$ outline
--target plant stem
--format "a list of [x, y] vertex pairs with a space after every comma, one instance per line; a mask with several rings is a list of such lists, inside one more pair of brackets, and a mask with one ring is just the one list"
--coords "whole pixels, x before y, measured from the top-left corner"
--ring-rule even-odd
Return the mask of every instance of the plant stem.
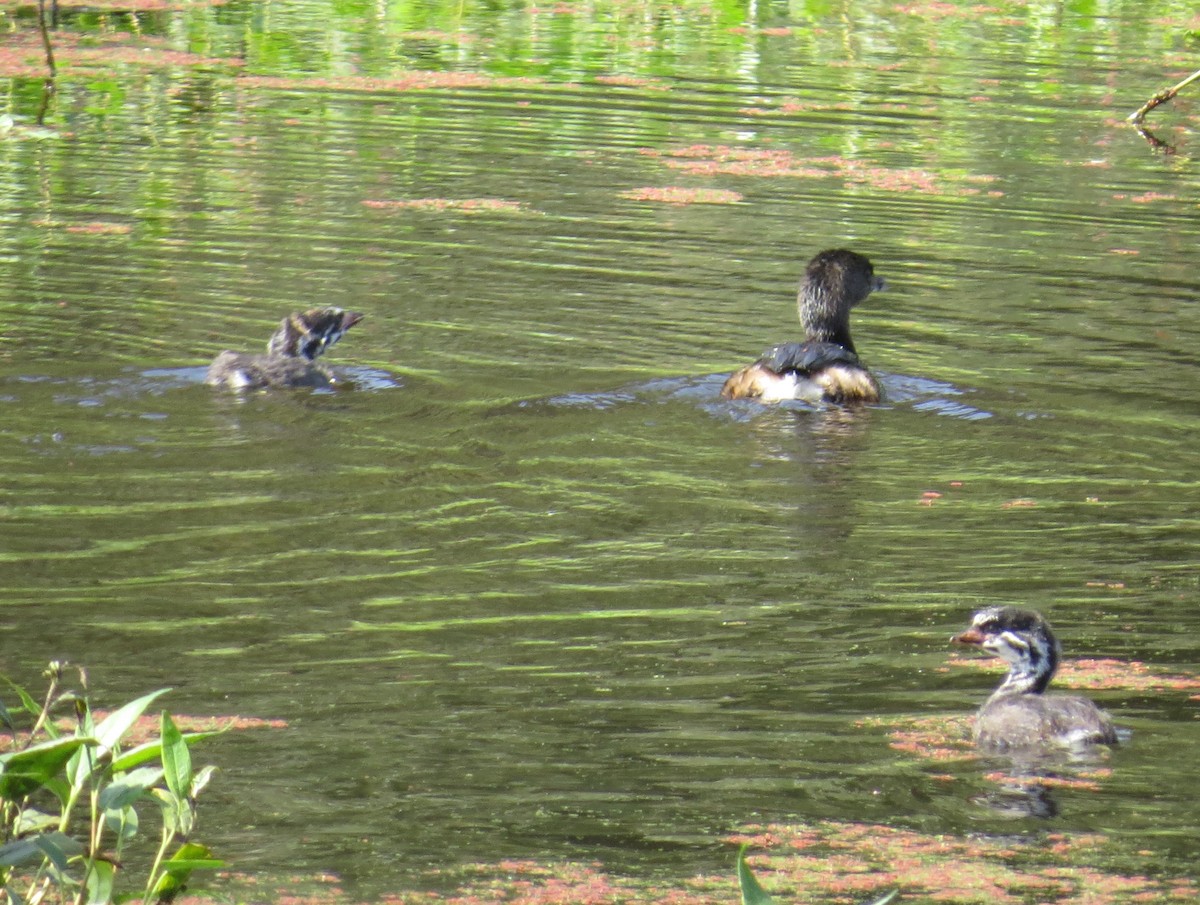
[[80, 888], [75, 900], [75, 905], [84, 905], [88, 895], [87, 883], [90, 875], [94, 869], [97, 856], [101, 849], [104, 825], [104, 816], [98, 807], [99, 789], [93, 785], [90, 797], [91, 811], [91, 831], [89, 837], [89, 847], [84, 865]]
[[162, 840], [154, 860], [149, 874], [148, 881], [143, 899], [143, 905], [149, 905], [153, 891], [157, 883], [159, 871], [167, 849], [174, 838], [175, 832], [164, 822]]
[[52, 670], [49, 674], [49, 684], [42, 708], [29, 735], [29, 744], [33, 744], [37, 734], [48, 719], [48, 715], [56, 694], [59, 675]]
[[45, 0], [39, 0], [38, 5], [38, 17], [39, 29], [42, 39], [50, 80], [56, 79], [56, 66], [49, 34], [45, 11]]
[[1200, 77], [1200, 69], [1177, 84], [1158, 93], [1132, 114], [1127, 117], [1127, 121], [1136, 125], [1140, 124], [1151, 110], [1175, 97], [1181, 90]]
[[[37, 122], [39, 126], [43, 124], [46, 113], [49, 107], [50, 99], [56, 92], [56, 66], [45, 13], [45, 0], [38, 0], [38, 22], [48, 69], [48, 75], [43, 84], [43, 100], [37, 116]], [[57, 0], [54, 0], [54, 21], [57, 26]]]

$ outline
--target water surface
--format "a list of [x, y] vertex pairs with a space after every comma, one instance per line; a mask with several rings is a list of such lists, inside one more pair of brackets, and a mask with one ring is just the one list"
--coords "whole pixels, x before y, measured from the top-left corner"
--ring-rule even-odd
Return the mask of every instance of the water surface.
[[[292, 729], [225, 736], [203, 752], [222, 767], [201, 815], [204, 838], [244, 870], [333, 870], [364, 895], [428, 881], [426, 867], [506, 857], [601, 859], [619, 868], [678, 877], [728, 864], [724, 835], [749, 820], [862, 819], [946, 834], [1106, 831], [1127, 855], [1155, 851], [1164, 877], [1195, 871], [1194, 703], [1183, 692], [1096, 692], [1132, 734], [1099, 793], [1064, 790], [1054, 820], [1012, 820], [978, 804], [985, 764], [931, 764], [895, 751], [872, 718], [967, 713], [985, 697], [993, 676], [945, 669], [948, 636], [981, 604], [1024, 603], [1048, 613], [1072, 654], [1138, 659], [1175, 674], [1197, 669], [1196, 346], [1194, 103], [1185, 96], [1156, 116], [1180, 153], [1160, 155], [1119, 121], [1181, 68], [1186, 3], [1032, 4], [908, 13], [893, 4], [486, 6], [426, 3], [344, 10], [297, 1], [141, 16], [142, 34], [117, 41], [202, 55], [205, 66], [121, 62], [105, 81], [66, 69], [42, 133], [33, 131], [41, 80], [7, 78], [15, 129], [0, 144], [0, 264], [6, 289], [0, 359], [3, 671], [30, 685], [51, 656], [82, 663], [111, 703], [169, 684], [173, 710], [286, 718]], [[892, 286], [856, 312], [855, 340], [889, 392], [887, 405], [855, 412], [726, 404], [716, 397], [724, 374], [796, 331], [795, 280], [812, 252], [844, 244], [868, 254]], [[223, 395], [202, 385], [203, 366], [222, 348], [258, 348], [286, 311], [334, 303], [368, 315], [330, 355], [358, 385], [348, 392]], [[661, 204], [646, 188], [737, 192], [732, 203]], [[412, 70], [440, 73], [444, 83], [413, 88]]]

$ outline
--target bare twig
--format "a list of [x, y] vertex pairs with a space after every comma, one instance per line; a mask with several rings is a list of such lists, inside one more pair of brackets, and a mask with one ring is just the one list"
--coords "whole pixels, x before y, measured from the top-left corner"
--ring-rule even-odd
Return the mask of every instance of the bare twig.
[[1156, 94], [1141, 107], [1127, 118], [1127, 121], [1135, 125], [1140, 125], [1147, 114], [1158, 106], [1172, 99], [1184, 88], [1194, 81], [1200, 78], [1200, 69], [1177, 84]]
[[56, 66], [48, 28], [45, 5], [45, 0], [38, 0], [38, 21], [39, 29], [42, 40], [50, 79], [56, 78]]
[[[57, 71], [46, 17], [45, 0], [38, 0], [38, 20], [39, 30], [42, 40], [48, 71], [48, 75], [44, 82], [42, 103], [37, 118], [38, 126], [42, 125], [52, 97], [55, 93], [56, 87], [55, 83]], [[52, 0], [52, 15], [55, 26], [57, 26], [58, 12], [57, 0]]]

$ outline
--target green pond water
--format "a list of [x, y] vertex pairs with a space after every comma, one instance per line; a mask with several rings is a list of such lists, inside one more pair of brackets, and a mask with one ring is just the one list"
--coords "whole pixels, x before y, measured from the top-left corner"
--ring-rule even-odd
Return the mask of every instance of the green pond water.
[[[227, 734], [195, 756], [222, 767], [201, 808], [201, 837], [242, 871], [332, 871], [362, 895], [429, 883], [427, 868], [510, 857], [599, 859], [618, 870], [675, 877], [728, 868], [727, 834], [749, 821], [863, 820], [945, 834], [1107, 833], [1120, 870], [1151, 853], [1160, 876], [1195, 876], [1197, 701], [1173, 690], [1091, 692], [1133, 736], [1113, 754], [1101, 791], [1056, 790], [1057, 817], [1015, 818], [981, 805], [989, 764], [931, 762], [895, 750], [874, 720], [969, 713], [987, 695], [995, 674], [945, 668], [949, 636], [982, 604], [1023, 603], [1049, 615], [1071, 655], [1141, 660], [1169, 674], [1200, 670], [1198, 264], [1197, 94], [1155, 111], [1150, 124], [1177, 152], [1161, 154], [1121, 120], [1154, 92], [1196, 68], [1195, 15], [1189, 2], [863, 3], [328, 3], [287, 0], [127, 15], [64, 11], [63, 30], [112, 55], [105, 67], [73, 70], [69, 49], [45, 121], [30, 10], [5, 4], [9, 41], [33, 48], [30, 68], [0, 67], [11, 125], [0, 144], [0, 670], [30, 687], [50, 657], [82, 663], [107, 704], [168, 684], [173, 712], [284, 718], [290, 729]], [[840, 245], [868, 254], [891, 287], [856, 311], [855, 341], [889, 394], [886, 405], [855, 412], [730, 404], [717, 398], [723, 377], [776, 341], [798, 337], [793, 292], [812, 253]], [[203, 368], [221, 348], [257, 349], [289, 310], [335, 303], [367, 315], [328, 358], [357, 384], [343, 393], [224, 394], [202, 385]], [[648, 189], [704, 190], [703, 203], [666, 204]]]

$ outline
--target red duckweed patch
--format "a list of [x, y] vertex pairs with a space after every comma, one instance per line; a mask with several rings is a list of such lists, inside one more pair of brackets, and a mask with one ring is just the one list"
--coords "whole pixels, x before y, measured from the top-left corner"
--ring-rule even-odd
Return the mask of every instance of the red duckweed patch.
[[[172, 714], [172, 719], [182, 732], [218, 732], [228, 730], [242, 730], [266, 728], [276, 729], [287, 728], [287, 722], [283, 720], [270, 720], [251, 717], [227, 716], [205, 716], [201, 717]], [[127, 741], [134, 744], [139, 744], [158, 736], [161, 726], [159, 714], [141, 716], [126, 736]], [[93, 718], [97, 723], [109, 715], [107, 711], [94, 711]]]
[[1109, 779], [1113, 773], [1110, 769], [1105, 768], [1080, 773], [1070, 777], [1044, 775], [1010, 774], [999, 771], [985, 774], [983, 778], [1009, 787], [1022, 786], [1033, 788], [1063, 788], [1093, 791], [1100, 791], [1100, 781]]
[[[542, 864], [531, 861], [504, 861], [497, 864], [476, 864], [467, 869], [477, 877], [470, 879], [457, 895], [450, 895], [438, 900], [446, 905], [481, 905], [485, 903], [519, 903], [523, 905], [617, 905], [624, 902], [645, 901], [645, 892], [634, 880], [615, 877], [604, 872], [595, 864], [572, 863]], [[400, 896], [393, 900], [398, 903], [413, 901]]]
[[408, 31], [401, 33], [398, 37], [402, 40], [431, 42], [449, 44], [467, 44], [472, 43], [476, 40], [476, 36], [467, 32], [450, 32], [433, 29]]
[[670, 87], [664, 83], [642, 77], [627, 75], [601, 75], [593, 78], [596, 83], [623, 87], [627, 87], [658, 91], [669, 91]]
[[735, 26], [727, 29], [728, 33], [739, 35], [755, 35], [777, 37], [784, 37], [791, 36], [797, 32], [794, 28], [786, 26], [754, 28], [746, 26]]
[[1121, 689], [1135, 691], [1187, 691], [1200, 689], [1200, 677], [1162, 673], [1140, 661], [1122, 661], [1114, 659], [1078, 659], [1061, 666], [1057, 679], [1075, 687], [1098, 689]]
[[[240, 67], [244, 62], [237, 58], [215, 58], [172, 49], [165, 39], [150, 36], [119, 33], [100, 35], [55, 31], [53, 38], [54, 56], [60, 75], [75, 72], [112, 72], [115, 65], [143, 68], [190, 67]], [[0, 51], [0, 77], [43, 77], [46, 73], [44, 50], [37, 32], [27, 31], [14, 35], [9, 35]]]
[[856, 725], [861, 727], [882, 728], [888, 732], [890, 748], [927, 760], [948, 761], [974, 759], [976, 755], [971, 736], [974, 714], [960, 714], [919, 717], [871, 718], [858, 721]]
[[1172, 194], [1153, 192], [1148, 192], [1138, 195], [1128, 195], [1118, 194], [1113, 197], [1117, 199], [1126, 199], [1134, 203], [1145, 204], [1160, 201], [1170, 201], [1177, 200], [1178, 196]]
[[532, 16], [545, 15], [573, 15], [582, 13], [583, 10], [567, 2], [560, 2], [544, 6], [532, 5], [526, 9], [527, 14]]
[[[729, 863], [706, 873], [671, 881], [650, 882], [605, 871], [599, 863], [507, 860], [438, 871], [435, 875], [456, 883], [452, 892], [400, 891], [372, 900], [377, 905], [658, 905], [726, 905], [739, 899], [733, 868], [733, 844], [749, 844], [756, 853], [749, 859], [757, 877], [778, 902], [816, 902], [859, 903], [899, 887], [904, 901], [951, 902], [969, 905], [1004, 905], [1033, 902], [1057, 905], [1121, 905], [1132, 902], [1160, 905], [1195, 900], [1200, 891], [1193, 879], [1151, 876], [1154, 852], [1139, 853], [1148, 866], [1139, 873], [1120, 873], [1092, 865], [1111, 862], [1108, 840], [1102, 835], [1036, 834], [1021, 842], [1013, 836], [996, 839], [929, 834], [876, 824], [824, 821], [803, 825], [751, 825], [730, 839]], [[283, 905], [356, 905], [329, 875], [272, 879], [225, 873], [219, 897]], [[205, 900], [191, 895], [181, 903], [201, 905]]]
[[365, 200], [361, 203], [368, 208], [387, 211], [393, 210], [450, 211], [473, 213], [531, 213], [530, 209], [521, 202], [501, 199], [485, 198], [455, 199], [425, 198], [420, 199], [386, 200]]
[[82, 8], [99, 11], [129, 13], [167, 11], [192, 10], [202, 7], [224, 6], [229, 0], [58, 0], [57, 5], [61, 8]]
[[[874, 166], [839, 156], [799, 158], [787, 150], [705, 145], [694, 145], [664, 152], [652, 149], [643, 149], [642, 154], [662, 159], [667, 167], [695, 175], [787, 178], [839, 178], [848, 186], [861, 185], [885, 191], [946, 195], [977, 195], [983, 191], [977, 185], [996, 181], [994, 176], [961, 174], [939, 175], [923, 169]], [[1000, 196], [1002, 192], [990, 191], [988, 196]]]
[[[187, 733], [206, 732], [236, 731], [262, 728], [279, 729], [288, 728], [285, 720], [235, 716], [192, 716], [172, 714], [172, 719], [180, 730]], [[141, 716], [125, 736], [125, 743], [133, 745], [141, 744], [153, 738], [158, 738], [161, 727], [161, 717], [155, 714]], [[75, 728], [75, 718], [62, 718], [55, 722], [63, 733], [73, 732]], [[14, 742], [13, 735], [0, 735], [0, 754], [11, 749]], [[94, 710], [91, 715], [97, 724], [110, 715], [110, 711]], [[28, 738], [28, 733], [17, 732], [16, 739], [18, 746], [25, 744]]]
[[1001, 509], [1015, 509], [1036, 508], [1038, 504], [1035, 500], [1027, 498], [1020, 498], [1007, 501], [1001, 504]]
[[213, 905], [230, 901], [230, 897], [225, 892], [226, 888], [236, 891], [236, 901], [247, 901], [277, 905], [349, 905], [350, 901], [339, 884], [339, 878], [329, 873], [318, 873], [306, 875], [267, 876], [230, 871], [222, 871], [217, 874], [222, 889], [211, 896], [204, 894], [191, 894], [175, 899], [176, 905]]
[[[1200, 677], [1165, 673], [1139, 661], [1125, 661], [1113, 659], [1080, 659], [1062, 662], [1055, 678], [1055, 683], [1068, 687], [1093, 690], [1160, 691], [1191, 691], [1200, 688]], [[1002, 670], [1006, 667], [1001, 660], [994, 658], [976, 658], [952, 656], [948, 661], [950, 666]]]
[[[981, 4], [967, 5], [936, 0], [926, 0], [926, 2], [904, 4], [895, 6], [894, 11], [902, 15], [908, 15], [927, 20], [936, 20], [948, 18], [980, 19], [1005, 12], [999, 7]], [[1001, 24], [1024, 24], [1022, 20], [1014, 18], [1001, 19]]]
[[740, 107], [738, 112], [744, 115], [757, 116], [791, 115], [799, 113], [808, 112], [848, 111], [854, 110], [853, 105], [847, 102], [823, 103], [819, 102], [806, 103], [794, 100], [784, 100], [776, 107]]
[[95, 221], [90, 223], [69, 224], [64, 227], [67, 232], [82, 234], [99, 235], [127, 235], [133, 230], [129, 224]]
[[462, 72], [412, 71], [388, 77], [374, 77], [356, 76], [295, 78], [279, 76], [245, 75], [237, 79], [240, 86], [251, 88], [294, 90], [313, 89], [355, 92], [385, 93], [434, 89], [465, 89], [532, 86], [540, 84], [539, 80], [527, 77], [494, 77], [478, 73]]
[[669, 186], [659, 188], [647, 187], [637, 188], [621, 192], [620, 197], [640, 201], [645, 201], [678, 205], [701, 204], [730, 204], [740, 202], [744, 198], [739, 192], [715, 189], [692, 189], [681, 187]]
[[754, 856], [749, 860], [762, 884], [781, 901], [814, 901], [834, 893], [838, 902], [859, 902], [898, 886], [905, 900], [1003, 905], [1034, 902], [1062, 905], [1105, 905], [1130, 902], [1175, 903], [1195, 897], [1200, 890], [1192, 879], [1119, 874], [1087, 865], [1089, 861], [1103, 859], [1108, 841], [1101, 835], [1048, 834], [1023, 844], [984, 838], [931, 835], [885, 826], [827, 821], [808, 826], [771, 825], [752, 828], [734, 841], [772, 850], [770, 856]]

